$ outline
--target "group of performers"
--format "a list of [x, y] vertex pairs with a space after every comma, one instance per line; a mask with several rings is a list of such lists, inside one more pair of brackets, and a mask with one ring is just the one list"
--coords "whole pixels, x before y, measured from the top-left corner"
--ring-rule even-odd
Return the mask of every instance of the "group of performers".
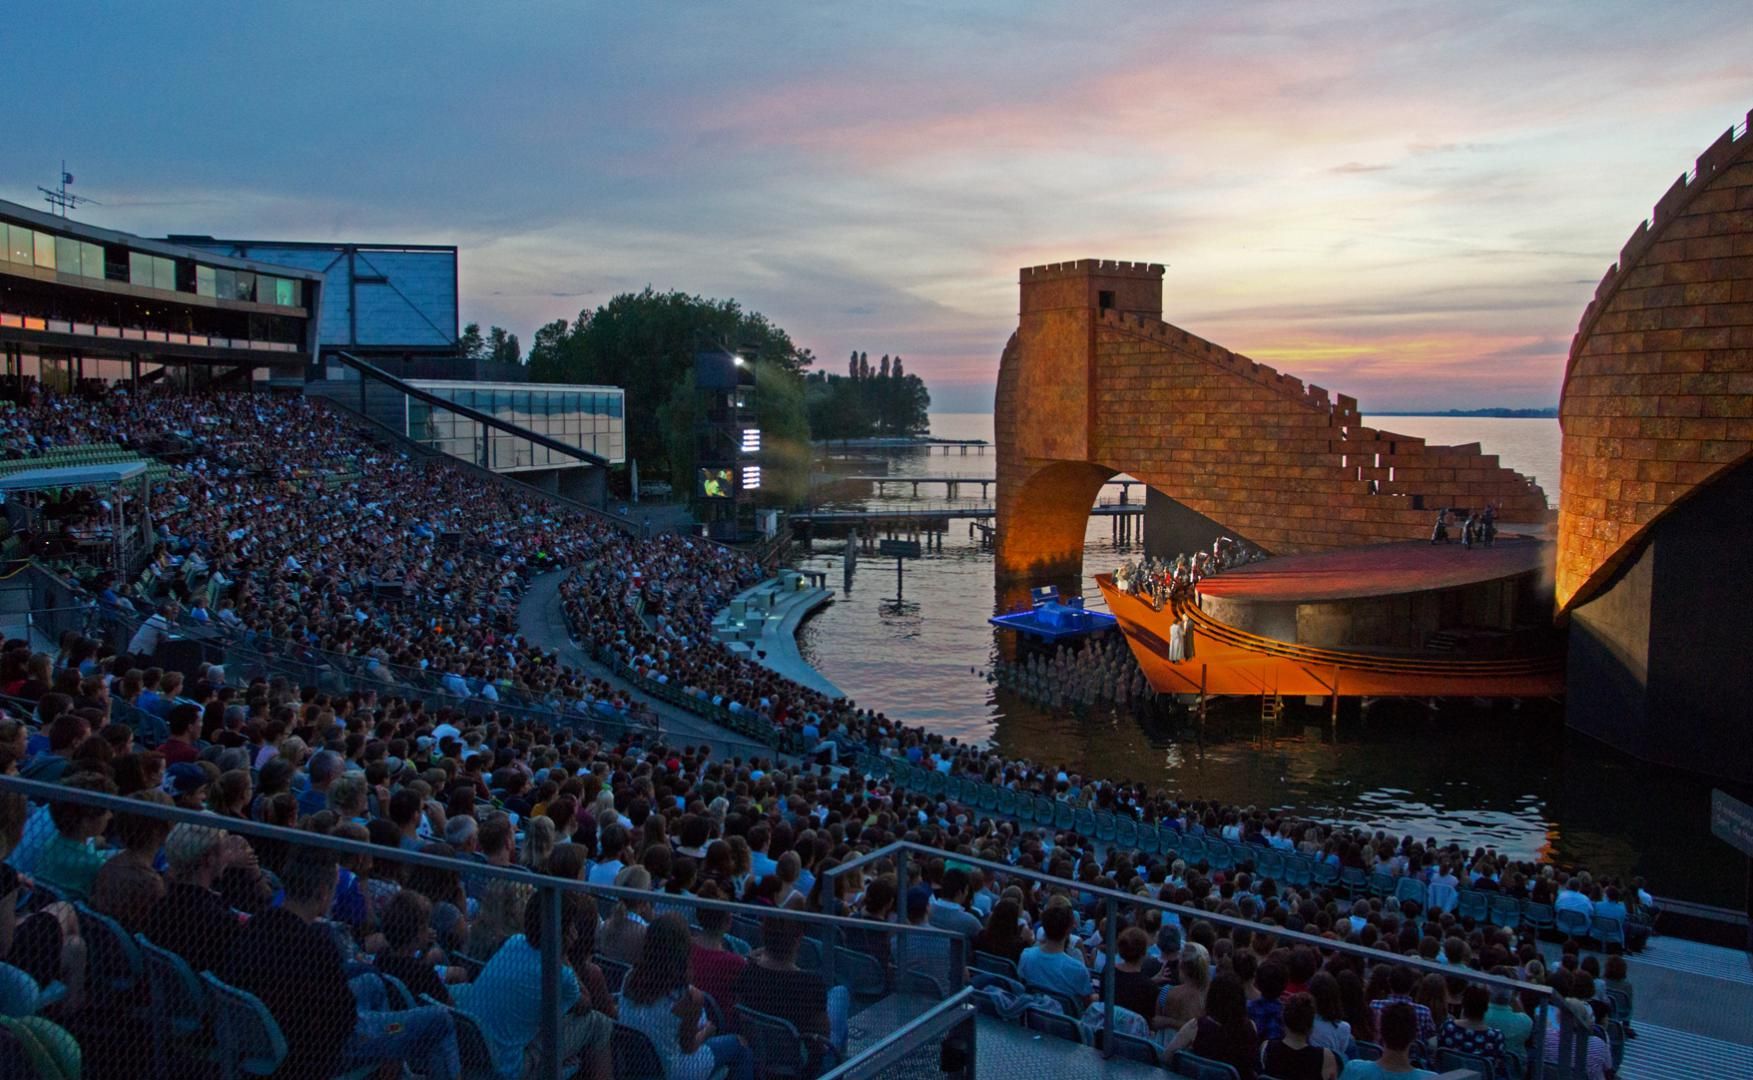
[[1464, 549], [1469, 549], [1476, 544], [1488, 547], [1493, 544], [1497, 530], [1495, 523], [1495, 506], [1488, 504], [1482, 513], [1476, 514], [1472, 511], [1453, 508], [1446, 508], [1438, 512], [1430, 540], [1433, 545], [1452, 543], [1458, 538], [1451, 536], [1451, 528], [1455, 531]]

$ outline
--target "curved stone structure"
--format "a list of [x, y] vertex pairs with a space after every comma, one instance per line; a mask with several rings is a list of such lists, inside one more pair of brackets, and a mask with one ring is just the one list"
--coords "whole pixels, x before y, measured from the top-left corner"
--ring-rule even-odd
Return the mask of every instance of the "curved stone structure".
[[1639, 225], [1598, 287], [1573, 339], [1561, 402], [1563, 453], [1556, 605], [1564, 613], [1594, 594], [1638, 549], [1655, 522], [1753, 453], [1753, 144], [1745, 123], [1726, 132], [1697, 159], [1695, 171], [1679, 178], [1656, 205], [1653, 218]]
[[1753, 575], [1747, 571], [1747, 538], [1753, 534], [1753, 140], [1744, 124], [1723, 134], [1657, 203], [1653, 219], [1639, 226], [1596, 291], [1573, 341], [1561, 405], [1564, 439], [1556, 604], [1569, 623], [1567, 724], [1647, 760], [1753, 782], [1753, 756], [1745, 752], [1753, 687]]
[[1498, 506], [1500, 522], [1547, 524], [1550, 515], [1542, 489], [1473, 445], [1441, 446], [1366, 426], [1351, 397], [1336, 397], [1163, 322], [1161, 265], [1088, 260], [1022, 269], [1020, 325], [1003, 352], [996, 394], [998, 574], [1005, 581], [1073, 581], [1079, 572], [1088, 512], [1104, 481], [1122, 471], [1269, 552], [1290, 553], [1427, 537], [1439, 508]]

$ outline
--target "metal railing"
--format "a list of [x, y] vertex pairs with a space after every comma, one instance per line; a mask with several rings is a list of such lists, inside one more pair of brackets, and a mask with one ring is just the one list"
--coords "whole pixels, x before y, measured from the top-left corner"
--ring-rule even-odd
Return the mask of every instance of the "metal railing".
[[[1153, 908], [1190, 923], [1199, 919], [1219, 926], [1269, 935], [1278, 940], [1357, 957], [1369, 963], [1409, 966], [1423, 974], [1432, 974], [1535, 997], [1540, 1001], [1534, 1018], [1535, 1050], [1529, 1063], [1528, 1080], [1540, 1080], [1544, 1076], [1545, 1034], [1556, 996], [1552, 988], [1417, 957], [1398, 954], [1154, 898], [1118, 891], [963, 854], [951, 855], [958, 865], [971, 866], [1000, 879], [1016, 878], [1059, 889], [1074, 890], [1081, 896], [1101, 901], [1103, 1035], [1101, 1044], [1105, 1054], [1112, 1054], [1115, 1013], [1115, 974], [1117, 962], [1118, 914], [1121, 907]], [[895, 863], [897, 896], [906, 896], [911, 858], [945, 858], [944, 850], [908, 841], [898, 841], [866, 854], [850, 858], [824, 874], [831, 883], [848, 872], [891, 859]], [[1561, 1009], [1559, 1062], [1580, 1063], [1580, 1053], [1586, 1053], [1586, 1038], [1579, 1040], [1575, 1024]], [[836, 894], [832, 888], [822, 889], [825, 904]], [[1557, 1075], [1567, 1075], [1562, 1065]]]
[[[841, 935], [853, 931], [866, 936], [876, 934], [899, 946], [894, 954], [905, 956], [907, 942], [938, 942], [954, 948], [961, 936], [938, 928], [884, 923], [838, 915], [703, 898], [679, 893], [625, 888], [545, 875], [518, 866], [501, 866], [343, 838], [97, 792], [0, 775], [0, 792], [15, 792], [40, 805], [72, 803], [130, 816], [205, 828], [286, 845], [287, 849], [313, 849], [337, 857], [356, 857], [456, 873], [461, 880], [496, 881], [526, 887], [534, 892], [529, 902], [544, 904], [544, 932], [539, 945], [542, 993], [541, 1064], [534, 1076], [556, 1080], [568, 1074], [558, 1053], [563, 1015], [561, 996], [563, 895], [575, 893], [626, 904], [650, 904], [659, 910], [712, 910], [753, 921], [784, 920], [801, 923], [820, 941], [820, 973], [829, 987], [835, 986], [836, 952]], [[839, 1069], [853, 1068], [849, 1076], [869, 1076], [869, 1072], [857, 1066], [867, 1055], [891, 1053], [895, 1037], [926, 1030], [913, 1021], [890, 1037], [848, 1059]], [[961, 984], [946, 989], [947, 1001], [918, 1018], [948, 1015], [948, 1006], [967, 1000], [954, 994]], [[904, 966], [896, 963], [896, 980], [904, 980]]]

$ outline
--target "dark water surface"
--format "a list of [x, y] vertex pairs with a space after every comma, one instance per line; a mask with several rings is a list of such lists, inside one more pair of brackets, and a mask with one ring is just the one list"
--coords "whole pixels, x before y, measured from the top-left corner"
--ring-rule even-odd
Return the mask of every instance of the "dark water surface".
[[[1613, 874], [1642, 874], [1654, 893], [1734, 907], [1743, 903], [1745, 860], [1707, 830], [1711, 781], [1636, 762], [1565, 730], [1559, 702], [1486, 703], [1446, 702], [1436, 712], [1415, 701], [1380, 701], [1364, 714], [1350, 701], [1334, 730], [1324, 708], [1291, 701], [1280, 739], [1260, 744], [1258, 699], [1215, 701], [1203, 733], [1179, 717], [1047, 710], [988, 680], [986, 674], [1011, 641], [987, 623], [994, 604], [993, 560], [963, 525], [951, 525], [942, 548], [905, 565], [898, 594], [895, 560], [862, 555], [850, 582], [845, 580], [843, 541], [822, 538], [793, 561], [828, 573], [838, 599], [802, 627], [803, 655], [853, 699], [927, 729], [1094, 775], [1148, 780], [1193, 797], [1282, 808], [1308, 816], [1495, 846], [1515, 857], [1544, 857]], [[1481, 441], [1509, 466], [1540, 477], [1556, 502], [1558, 437], [1556, 421], [1394, 417], [1382, 426], [1443, 442]], [[994, 476], [997, 462], [990, 448], [984, 454], [901, 451], [884, 454], [890, 476]], [[1088, 577], [1139, 555], [1136, 546], [1116, 542], [1109, 519], [1091, 518], [1085, 553], [1086, 596], [1101, 603]], [[946, 505], [942, 486], [923, 487], [917, 501], [905, 485], [891, 485], [881, 501], [869, 492], [840, 492], [834, 505]], [[990, 414], [936, 414], [933, 432], [942, 437], [992, 439]], [[963, 485], [960, 504], [980, 505], [979, 488]]]

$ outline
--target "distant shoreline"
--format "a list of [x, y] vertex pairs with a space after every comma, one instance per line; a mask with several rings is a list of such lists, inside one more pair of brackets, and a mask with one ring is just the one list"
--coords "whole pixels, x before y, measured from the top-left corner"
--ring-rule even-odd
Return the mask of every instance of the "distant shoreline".
[[1486, 408], [1469, 410], [1421, 411], [1384, 411], [1370, 410], [1365, 416], [1472, 418], [1511, 418], [1558, 419], [1558, 408], [1521, 409], [1503, 408]]

